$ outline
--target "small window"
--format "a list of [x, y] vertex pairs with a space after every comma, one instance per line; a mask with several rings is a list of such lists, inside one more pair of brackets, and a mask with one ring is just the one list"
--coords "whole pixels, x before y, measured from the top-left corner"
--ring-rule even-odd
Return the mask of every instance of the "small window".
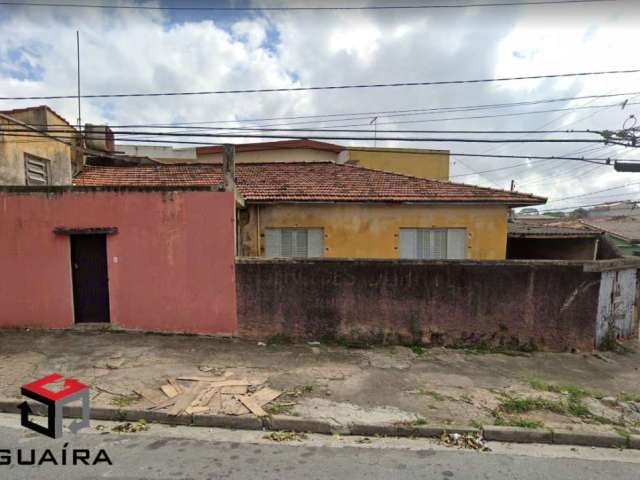
[[466, 258], [466, 230], [461, 228], [443, 229], [411, 228], [400, 228], [400, 258], [413, 259], [462, 259]]
[[322, 257], [324, 250], [324, 238], [323, 229], [319, 228], [267, 228], [265, 236], [266, 246], [266, 257], [304, 258], [309, 257]]
[[50, 166], [49, 160], [33, 156], [29, 154], [25, 154], [25, 181], [26, 185], [48, 185], [50, 182], [49, 174]]

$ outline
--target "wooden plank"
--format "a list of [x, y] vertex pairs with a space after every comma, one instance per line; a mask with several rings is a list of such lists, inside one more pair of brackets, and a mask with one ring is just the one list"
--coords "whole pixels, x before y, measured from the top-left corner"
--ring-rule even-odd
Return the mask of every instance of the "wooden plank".
[[220, 378], [210, 377], [179, 377], [179, 380], [193, 381], [204, 382], [211, 384], [211, 386], [219, 387], [230, 386], [249, 386], [253, 384], [246, 379], [234, 380], [227, 379], [225, 380], [220, 380]]
[[254, 393], [251, 397], [259, 406], [263, 407], [277, 398], [283, 393], [269, 387], [264, 387]]
[[243, 395], [247, 393], [248, 387], [245, 385], [234, 385], [236, 386], [231, 386], [219, 387], [220, 389], [220, 393], [230, 395], [228, 394], [235, 395], [241, 394]]
[[139, 387], [134, 390], [134, 392], [155, 405], [164, 401], [165, 399], [164, 397], [158, 390], [150, 389], [143, 387]]
[[148, 410], [156, 410], [160, 409], [167, 408], [175, 404], [176, 400], [176, 397], [172, 398], [167, 399], [163, 402], [148, 408]]
[[167, 384], [166, 385], [162, 385], [160, 388], [164, 394], [170, 398], [173, 398], [179, 395], [179, 393], [176, 388], [173, 385]]
[[177, 397], [174, 406], [169, 409], [168, 414], [172, 416], [175, 416], [179, 414], [189, 407], [191, 404], [206, 386], [205, 384], [199, 383], [192, 387], [184, 393]]
[[219, 390], [215, 387], [207, 386], [195, 400], [192, 405], [197, 406], [208, 406], [211, 399]]
[[232, 396], [221, 396], [221, 405], [220, 412], [229, 415], [241, 415], [249, 413], [249, 410], [238, 400]]
[[217, 382], [226, 380], [226, 377], [216, 376], [218, 377], [196, 376], [182, 376], [177, 378], [179, 379], [177, 380], [186, 381], [211, 382]]
[[255, 415], [261, 417], [267, 416], [267, 414], [262, 408], [251, 396], [245, 395], [238, 395], [233, 397], [237, 399]]
[[170, 378], [169, 380], [168, 378], [168, 383], [173, 386], [176, 390], [178, 394], [182, 394], [184, 391], [184, 389], [177, 383], [175, 379]]

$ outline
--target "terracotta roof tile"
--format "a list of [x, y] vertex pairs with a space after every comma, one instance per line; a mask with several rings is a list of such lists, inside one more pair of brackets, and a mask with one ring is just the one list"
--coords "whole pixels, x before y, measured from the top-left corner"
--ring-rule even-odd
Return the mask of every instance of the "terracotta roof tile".
[[[430, 180], [374, 170], [351, 165], [328, 163], [276, 163], [236, 164], [236, 177], [238, 189], [248, 203], [295, 201], [329, 202], [362, 201], [397, 202], [484, 202], [514, 205], [531, 205], [544, 203], [547, 199], [526, 194], [444, 181]], [[214, 185], [222, 183], [221, 165], [149, 165], [114, 167], [89, 166], [74, 180], [74, 184], [80, 186], [165, 186]]]

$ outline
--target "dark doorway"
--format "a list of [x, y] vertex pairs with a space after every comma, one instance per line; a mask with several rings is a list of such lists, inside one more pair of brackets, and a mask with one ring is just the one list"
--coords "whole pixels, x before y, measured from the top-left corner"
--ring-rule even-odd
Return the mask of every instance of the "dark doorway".
[[74, 305], [75, 323], [100, 322], [109, 322], [109, 304], [107, 258], [106, 251], [106, 234], [88, 234], [86, 235], [70, 235], [71, 249], [72, 271]]

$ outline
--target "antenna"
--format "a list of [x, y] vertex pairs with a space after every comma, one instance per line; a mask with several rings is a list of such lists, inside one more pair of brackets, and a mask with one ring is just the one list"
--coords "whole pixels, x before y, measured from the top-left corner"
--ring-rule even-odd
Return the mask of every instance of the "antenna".
[[81, 86], [80, 63], [80, 49], [79, 32], [77, 29], [76, 33], [77, 53], [77, 96], [78, 112], [77, 123], [78, 127], [78, 131], [80, 135], [80, 143], [82, 146], [82, 136], [81, 131], [82, 127], [81, 116]]
[[376, 147], [377, 141], [377, 123], [378, 117], [376, 116], [370, 121], [369, 125], [373, 124], [374, 126], [374, 147]]

